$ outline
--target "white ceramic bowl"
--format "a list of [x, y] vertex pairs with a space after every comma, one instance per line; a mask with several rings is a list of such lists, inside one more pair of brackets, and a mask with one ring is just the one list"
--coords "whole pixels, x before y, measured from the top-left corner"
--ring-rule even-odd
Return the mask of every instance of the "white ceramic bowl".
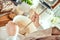
[[[31, 21], [28, 17], [20, 15], [17, 15], [13, 20], [14, 23], [17, 24], [17, 22], [21, 21], [25, 23], [25, 25], [29, 24]], [[37, 29], [33, 23], [31, 23], [28, 27], [30, 31], [29, 33], [31, 33], [37, 31]]]

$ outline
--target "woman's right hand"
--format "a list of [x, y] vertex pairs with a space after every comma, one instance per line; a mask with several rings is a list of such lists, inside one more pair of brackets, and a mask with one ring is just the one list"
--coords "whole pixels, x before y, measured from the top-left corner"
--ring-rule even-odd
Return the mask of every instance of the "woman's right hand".
[[31, 10], [30, 13], [30, 18], [36, 27], [39, 27], [40, 26], [39, 21], [39, 15], [33, 10]]

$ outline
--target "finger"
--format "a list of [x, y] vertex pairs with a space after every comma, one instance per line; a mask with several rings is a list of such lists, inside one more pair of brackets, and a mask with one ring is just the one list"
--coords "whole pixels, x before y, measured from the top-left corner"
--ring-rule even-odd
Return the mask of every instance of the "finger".
[[33, 15], [32, 18], [32, 22], [35, 22], [35, 15]]
[[39, 25], [39, 15], [38, 14], [34, 14], [36, 15], [35, 18], [35, 23], [34, 23], [36, 27], [39, 27], [40, 23]]
[[33, 23], [35, 20], [35, 14], [32, 14], [30, 17]]
[[35, 21], [38, 21], [39, 23], [39, 15], [37, 14], [35, 14]]
[[30, 17], [32, 17], [35, 13], [33, 9], [31, 9], [30, 12]]

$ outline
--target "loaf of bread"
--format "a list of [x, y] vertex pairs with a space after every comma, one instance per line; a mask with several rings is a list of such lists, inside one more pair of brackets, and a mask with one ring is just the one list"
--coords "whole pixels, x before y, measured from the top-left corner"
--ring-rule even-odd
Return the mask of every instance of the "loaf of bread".
[[5, 15], [1, 17], [0, 18], [0, 27], [5, 26], [5, 24], [7, 24], [10, 19], [7, 17], [9, 15]]
[[[0, 27], [5, 25], [5, 24], [9, 22], [7, 21], [9, 21], [14, 18], [14, 17], [16, 14], [14, 12], [15, 7], [14, 9], [15, 6], [14, 3], [8, 0], [7, 1], [5, 0], [0, 0], [0, 15], [4, 14], [2, 15], [4, 16], [0, 16]], [[8, 14], [5, 14], [6, 13]]]
[[6, 1], [2, 3], [3, 8], [2, 8], [1, 12], [4, 12], [13, 10], [15, 6], [13, 3], [14, 2], [8, 1]]

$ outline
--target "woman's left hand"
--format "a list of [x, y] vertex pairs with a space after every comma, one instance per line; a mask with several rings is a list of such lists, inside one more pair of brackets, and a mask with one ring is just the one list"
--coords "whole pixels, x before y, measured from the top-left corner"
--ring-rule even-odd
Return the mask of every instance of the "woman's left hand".
[[6, 25], [8, 35], [10, 36], [14, 36], [16, 33], [16, 25], [11, 21], [9, 21]]

